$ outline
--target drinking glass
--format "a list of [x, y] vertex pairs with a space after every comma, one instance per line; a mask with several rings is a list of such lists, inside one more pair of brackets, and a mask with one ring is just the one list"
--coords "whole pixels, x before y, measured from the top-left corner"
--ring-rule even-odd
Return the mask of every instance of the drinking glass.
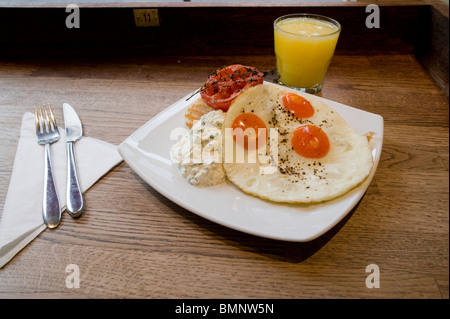
[[277, 69], [279, 76], [278, 82], [283, 85], [297, 89], [309, 93], [316, 94], [320, 92], [323, 85], [323, 81], [334, 52], [340, 34], [341, 28], [340, 24], [335, 20], [321, 15], [302, 13], [298, 13], [279, 17], [274, 22], [274, 45], [277, 64]]

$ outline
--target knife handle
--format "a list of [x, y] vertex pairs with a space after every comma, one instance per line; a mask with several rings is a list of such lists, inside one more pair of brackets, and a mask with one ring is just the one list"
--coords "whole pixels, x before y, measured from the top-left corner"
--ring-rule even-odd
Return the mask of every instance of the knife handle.
[[79, 184], [77, 170], [75, 161], [74, 156], [73, 146], [74, 142], [67, 142], [67, 178], [66, 201], [66, 209], [69, 214], [72, 218], [78, 218], [83, 214], [84, 210], [84, 202], [82, 193]]

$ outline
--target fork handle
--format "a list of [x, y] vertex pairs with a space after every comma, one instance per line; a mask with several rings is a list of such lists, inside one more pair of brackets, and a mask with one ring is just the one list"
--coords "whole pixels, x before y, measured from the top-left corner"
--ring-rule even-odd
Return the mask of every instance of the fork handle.
[[45, 224], [50, 228], [56, 228], [60, 224], [61, 218], [61, 211], [53, 174], [52, 168], [50, 148], [50, 144], [45, 144], [45, 167], [44, 182], [43, 205], [43, 219]]
[[83, 214], [84, 210], [84, 202], [82, 193], [80, 188], [77, 171], [76, 163], [74, 157], [73, 142], [67, 142], [67, 162], [67, 178], [66, 201], [66, 209], [69, 214], [72, 218], [78, 218]]

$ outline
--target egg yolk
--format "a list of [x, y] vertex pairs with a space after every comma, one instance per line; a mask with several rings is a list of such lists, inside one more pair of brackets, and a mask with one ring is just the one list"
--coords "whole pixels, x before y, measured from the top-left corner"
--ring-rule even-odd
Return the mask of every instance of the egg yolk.
[[304, 125], [296, 128], [293, 133], [291, 143], [293, 148], [296, 153], [304, 157], [309, 158], [321, 158], [325, 156], [329, 152], [330, 146], [329, 140], [325, 132], [320, 128], [316, 126], [312, 125]]
[[314, 109], [309, 101], [297, 94], [293, 93], [286, 93], [282, 97], [283, 104], [286, 110], [292, 113], [299, 118], [306, 118], [310, 117], [314, 115]]
[[233, 135], [235, 142], [246, 149], [253, 149], [257, 148], [265, 143], [267, 139], [267, 128], [263, 120], [258, 116], [252, 113], [242, 113], [235, 118], [232, 123]]

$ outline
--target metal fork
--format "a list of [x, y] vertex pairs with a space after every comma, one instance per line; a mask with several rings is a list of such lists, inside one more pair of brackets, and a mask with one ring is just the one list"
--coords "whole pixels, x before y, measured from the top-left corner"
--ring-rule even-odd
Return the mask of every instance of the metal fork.
[[42, 210], [44, 223], [50, 228], [55, 228], [60, 224], [61, 218], [61, 211], [55, 183], [55, 179], [52, 170], [51, 154], [50, 149], [50, 144], [58, 141], [60, 136], [55, 118], [52, 110], [50, 104], [48, 104], [48, 111], [45, 106], [41, 107], [35, 107], [36, 136], [37, 142], [45, 147], [45, 164], [44, 187]]

